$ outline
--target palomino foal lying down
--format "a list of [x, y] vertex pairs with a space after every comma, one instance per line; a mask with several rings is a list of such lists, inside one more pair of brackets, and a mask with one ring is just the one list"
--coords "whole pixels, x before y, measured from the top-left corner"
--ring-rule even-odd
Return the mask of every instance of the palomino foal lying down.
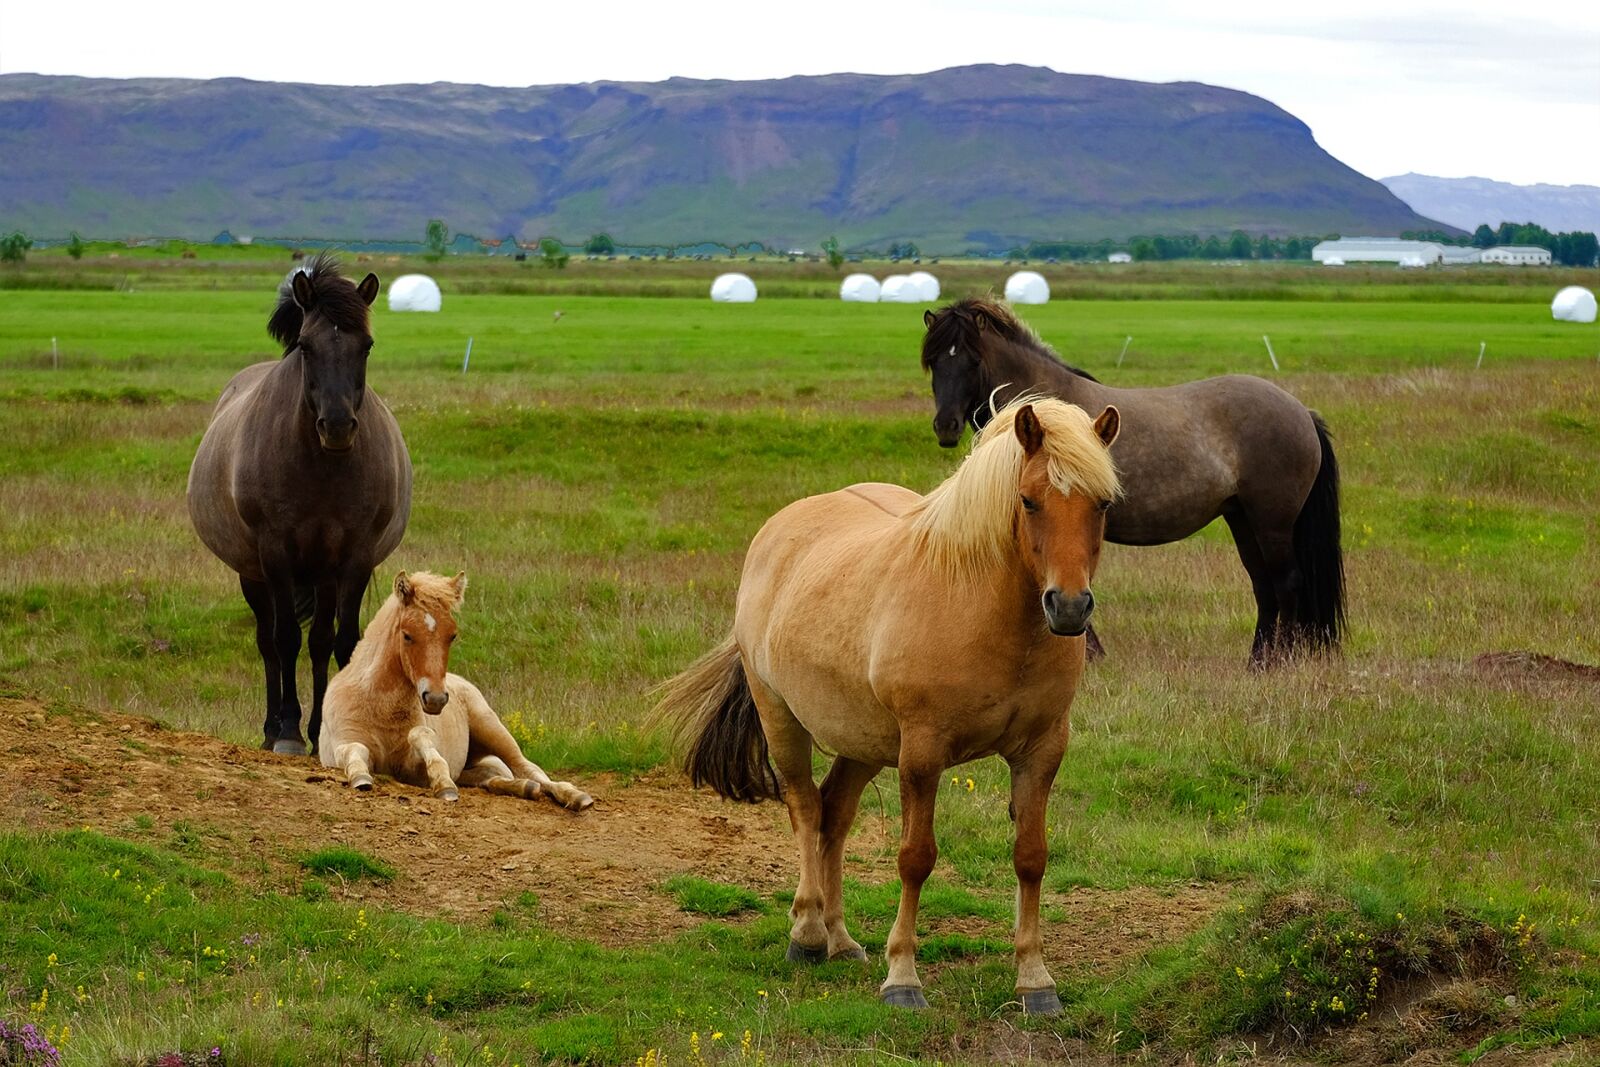
[[342, 768], [349, 784], [362, 791], [373, 787], [372, 773], [387, 773], [404, 782], [427, 787], [445, 800], [458, 800], [457, 785], [479, 787], [494, 793], [527, 798], [545, 795], [571, 810], [584, 810], [594, 801], [570, 782], [556, 782], [527, 758], [475, 685], [447, 671], [449, 652], [458, 628], [452, 615], [463, 603], [466, 580], [463, 572], [450, 579], [422, 571], [411, 575], [402, 572], [395, 578], [394, 591], [372, 620], [347, 665], [328, 686], [318, 749], [323, 765]]

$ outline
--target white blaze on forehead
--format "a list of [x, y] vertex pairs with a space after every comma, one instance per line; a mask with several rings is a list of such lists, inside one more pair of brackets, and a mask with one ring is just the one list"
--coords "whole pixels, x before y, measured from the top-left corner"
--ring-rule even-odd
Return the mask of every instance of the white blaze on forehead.
[[430, 633], [431, 632], [435, 631], [437, 623], [435, 618], [429, 613], [425, 612], [423, 617], [426, 626]]

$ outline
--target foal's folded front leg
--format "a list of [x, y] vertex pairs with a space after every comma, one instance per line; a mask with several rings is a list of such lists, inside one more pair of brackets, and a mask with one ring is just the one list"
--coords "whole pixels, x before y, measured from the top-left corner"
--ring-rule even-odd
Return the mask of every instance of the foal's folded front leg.
[[459, 800], [459, 793], [450, 776], [448, 762], [437, 749], [437, 737], [429, 726], [420, 726], [413, 729], [408, 736], [413, 754], [424, 766], [431, 792], [436, 796], [448, 801]]
[[334, 762], [343, 769], [348, 784], [355, 789], [363, 791], [370, 790], [374, 784], [370, 768], [370, 752], [366, 745], [356, 742], [347, 742], [337, 746], [334, 752]]

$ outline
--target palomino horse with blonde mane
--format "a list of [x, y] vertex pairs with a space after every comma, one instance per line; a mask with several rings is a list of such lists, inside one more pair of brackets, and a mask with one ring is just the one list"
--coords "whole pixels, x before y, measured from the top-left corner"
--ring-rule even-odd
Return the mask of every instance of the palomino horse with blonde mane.
[[450, 579], [425, 572], [399, 573], [392, 594], [374, 617], [348, 664], [328, 686], [318, 749], [323, 765], [342, 769], [350, 785], [362, 791], [373, 787], [373, 773], [385, 773], [410, 784], [428, 787], [443, 800], [458, 800], [458, 784], [524, 799], [545, 796], [574, 811], [592, 806], [593, 798], [569, 782], [554, 781], [526, 756], [475, 685], [446, 669], [457, 631], [454, 615], [463, 602], [466, 583], [464, 572]]
[[[749, 546], [731, 636], [665, 686], [660, 710], [694, 735], [686, 763], [693, 780], [737, 801], [783, 798], [799, 845], [800, 874], [791, 914], [790, 960], [866, 959], [845, 926], [842, 909], [842, 852], [865, 785], [886, 765], [899, 769], [902, 806], [899, 909], [887, 943], [888, 974], [879, 996], [893, 1006], [926, 1007], [915, 964], [916, 922], [920, 891], [935, 864], [934, 803], [943, 772], [952, 765], [997, 753], [1010, 765], [1019, 893], [1015, 944], [1018, 991], [1028, 1012], [1051, 1013], [1062, 1007], [1042, 955], [1038, 902], [1046, 861], [1045, 806], [1068, 741], [1068, 711], [1084, 666], [1086, 628], [1094, 602], [1089, 585], [1100, 553], [1106, 511], [1120, 490], [1108, 448], [1119, 432], [1119, 412], [1110, 406], [1096, 419], [1059, 400], [1035, 399], [1005, 407], [994, 416], [959, 469], [926, 497], [896, 485], [862, 484], [795, 502], [769, 519]], [[819, 791], [811, 775], [813, 746], [838, 754]]]

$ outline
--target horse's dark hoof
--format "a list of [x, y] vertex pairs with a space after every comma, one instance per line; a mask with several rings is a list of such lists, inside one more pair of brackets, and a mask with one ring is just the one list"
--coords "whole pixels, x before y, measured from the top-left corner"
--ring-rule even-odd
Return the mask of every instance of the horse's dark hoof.
[[917, 986], [902, 985], [885, 987], [880, 992], [880, 998], [884, 1004], [894, 1007], [917, 1009], [923, 1009], [929, 1006], [921, 988]]
[[306, 756], [308, 752], [305, 744], [297, 739], [279, 739], [272, 744], [271, 749], [275, 754], [293, 756]]
[[813, 947], [804, 946], [791, 939], [786, 952], [786, 959], [790, 962], [796, 963], [819, 964], [827, 961], [828, 955], [826, 945]]
[[1064, 1010], [1056, 990], [1052, 989], [1039, 990], [1022, 992], [1021, 996], [1024, 1012], [1029, 1015], [1058, 1015]]
[[868, 958], [864, 949], [861, 946], [857, 945], [830, 957], [831, 960], [847, 960], [859, 962], [866, 962]]

